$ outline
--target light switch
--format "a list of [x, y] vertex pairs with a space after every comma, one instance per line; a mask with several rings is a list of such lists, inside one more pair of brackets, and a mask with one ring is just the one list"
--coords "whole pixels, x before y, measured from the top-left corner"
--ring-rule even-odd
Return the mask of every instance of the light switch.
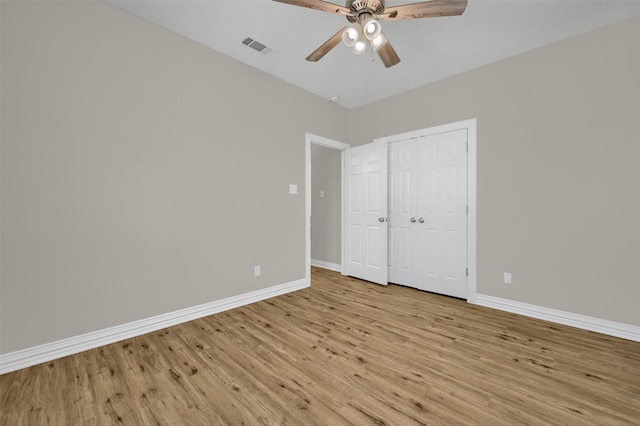
[[324, 191], [321, 190], [320, 193], [320, 197], [323, 198], [324, 198], [325, 194]]
[[512, 284], [512, 274], [507, 272], [505, 272], [504, 275], [504, 283], [507, 284]]
[[290, 184], [289, 187], [289, 194], [297, 194], [297, 185], [295, 184]]

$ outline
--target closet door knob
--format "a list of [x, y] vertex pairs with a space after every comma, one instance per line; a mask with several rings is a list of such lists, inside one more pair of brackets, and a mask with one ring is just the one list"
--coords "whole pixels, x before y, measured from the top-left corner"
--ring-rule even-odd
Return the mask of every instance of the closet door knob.
[[385, 218], [383, 217], [381, 217], [377, 220], [379, 220], [379, 222], [385, 222]]
[[420, 223], [424, 223], [424, 219], [422, 218], [421, 218], [417, 221]]
[[414, 217], [413, 216], [410, 220], [410, 222], [415, 223], [416, 222], [416, 218]]

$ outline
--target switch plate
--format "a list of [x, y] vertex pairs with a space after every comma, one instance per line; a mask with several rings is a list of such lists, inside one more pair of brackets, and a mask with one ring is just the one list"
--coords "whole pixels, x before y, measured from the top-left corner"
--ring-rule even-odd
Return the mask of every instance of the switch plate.
[[254, 269], [254, 276], [257, 277], [261, 275], [261, 267], [259, 266], [255, 266]]
[[322, 189], [320, 192], [320, 197], [323, 198], [324, 198], [325, 194], [325, 193]]
[[505, 272], [504, 275], [504, 283], [507, 284], [511, 284], [512, 282], [512, 274], [510, 273]]
[[295, 184], [290, 184], [289, 187], [289, 194], [297, 194], [297, 185]]

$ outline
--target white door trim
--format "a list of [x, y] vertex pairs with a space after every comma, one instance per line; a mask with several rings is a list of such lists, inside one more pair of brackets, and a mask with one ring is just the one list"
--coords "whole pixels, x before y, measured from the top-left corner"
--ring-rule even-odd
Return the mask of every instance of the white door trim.
[[[311, 266], [311, 171], [311, 143], [343, 151], [351, 146], [348, 144], [309, 133], [305, 133], [305, 280], [308, 286], [311, 284], [310, 270]], [[341, 152], [341, 204], [340, 208], [341, 214], [341, 228], [340, 232], [341, 240], [344, 241], [344, 213], [343, 209], [344, 203], [344, 192], [342, 189], [344, 186], [344, 152]], [[344, 276], [344, 245], [341, 241], [341, 272]]]
[[476, 226], [477, 222], [476, 218], [477, 213], [476, 178], [477, 138], [477, 118], [466, 120], [414, 131], [374, 139], [374, 142], [378, 142], [391, 143], [409, 139], [462, 129], [467, 129], [468, 133], [467, 193], [469, 210], [467, 219], [468, 235], [467, 251], [468, 271], [467, 303], [477, 304], [476, 279], [477, 275], [476, 260], [477, 230]]

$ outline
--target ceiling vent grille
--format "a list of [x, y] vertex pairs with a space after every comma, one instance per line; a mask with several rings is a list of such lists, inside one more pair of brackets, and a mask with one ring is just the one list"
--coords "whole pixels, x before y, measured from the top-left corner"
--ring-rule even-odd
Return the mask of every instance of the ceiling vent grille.
[[265, 45], [249, 37], [246, 37], [241, 43], [245, 45], [262, 54], [266, 56], [270, 55], [273, 51], [273, 49], [268, 47]]

